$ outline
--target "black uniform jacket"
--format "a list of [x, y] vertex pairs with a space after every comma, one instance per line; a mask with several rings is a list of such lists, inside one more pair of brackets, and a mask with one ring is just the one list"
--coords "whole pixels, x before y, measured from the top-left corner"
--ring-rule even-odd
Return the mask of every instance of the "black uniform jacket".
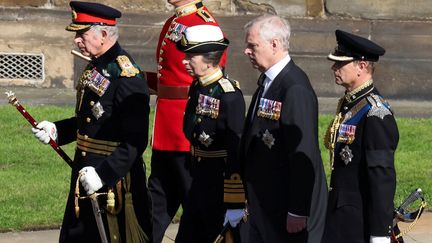
[[210, 171], [204, 172], [200, 175], [193, 174], [194, 180], [211, 181], [218, 184], [220, 198], [215, 198], [226, 208], [244, 208], [245, 198], [243, 186], [240, 171], [240, 164], [238, 158], [238, 150], [241, 134], [245, 119], [245, 103], [242, 93], [234, 81], [222, 77], [208, 85], [202, 86], [197, 79], [192, 84], [189, 93], [190, 98], [187, 104], [184, 121], [184, 132], [192, 147], [191, 152], [194, 163], [210, 163], [218, 165], [219, 171]]
[[258, 204], [268, 214], [278, 215], [275, 224], [285, 229], [287, 212], [308, 217], [308, 224], [309, 238], [319, 242], [322, 235], [327, 196], [327, 189], [318, 142], [318, 104], [317, 99], [306, 74], [291, 60], [276, 77], [263, 97], [264, 99], [281, 103], [280, 113], [275, 107], [272, 112], [272, 116], [268, 118], [257, 116], [257, 110], [251, 118], [258, 91], [253, 96], [246, 120], [241, 146], [242, 161], [245, 172], [245, 179], [247, 183], [246, 193], [251, 187], [257, 196], [255, 203], [248, 198], [250, 204]]
[[325, 236], [324, 242], [369, 242], [370, 236], [389, 236], [391, 231], [394, 207], [393, 202], [396, 184], [396, 179], [394, 165], [394, 155], [399, 139], [398, 129], [393, 114], [388, 105], [382, 98], [376, 88], [371, 84], [354, 95], [341, 98], [339, 108], [336, 113], [340, 115], [339, 125], [334, 137], [334, 161], [332, 168]]
[[[149, 237], [150, 230], [148, 200], [142, 154], [147, 146], [148, 134], [149, 94], [146, 80], [141, 77], [137, 66], [129, 55], [117, 43], [101, 56], [91, 61], [86, 68], [81, 77], [77, 87], [77, 101], [75, 117], [55, 122], [58, 130], [58, 142], [60, 146], [77, 140], [77, 148], [74, 158], [69, 195], [60, 237], [60, 242], [98, 242], [99, 235], [90, 203], [88, 199], [79, 200], [80, 212], [79, 218], [76, 217], [74, 209], [74, 190], [79, 170], [86, 166], [93, 166], [105, 185], [99, 192], [107, 191], [106, 186], [113, 187], [130, 172], [130, 191], [133, 195], [134, 209], [139, 223]], [[123, 209], [118, 216], [120, 232], [124, 236]], [[101, 197], [99, 201], [102, 209], [106, 203], [106, 198]], [[81, 194], [86, 195], [85, 190], [81, 187]]]

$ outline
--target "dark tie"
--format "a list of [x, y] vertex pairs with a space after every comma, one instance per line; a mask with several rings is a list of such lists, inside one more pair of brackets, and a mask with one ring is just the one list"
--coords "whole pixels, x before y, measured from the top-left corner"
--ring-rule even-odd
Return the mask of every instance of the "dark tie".
[[251, 117], [251, 122], [253, 121], [255, 116], [258, 109], [260, 100], [264, 91], [264, 80], [266, 79], [266, 75], [263, 73], [262, 73], [259, 78], [257, 82], [258, 88], [258, 92], [256, 98], [254, 107], [253, 111], [254, 111]]

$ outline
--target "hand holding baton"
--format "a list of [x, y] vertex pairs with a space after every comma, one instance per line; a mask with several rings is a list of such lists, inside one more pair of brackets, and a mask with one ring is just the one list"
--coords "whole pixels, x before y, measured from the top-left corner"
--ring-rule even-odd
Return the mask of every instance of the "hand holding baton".
[[[9, 91], [4, 94], [6, 94], [10, 104], [16, 107], [16, 108], [24, 117], [34, 128], [37, 128], [38, 122], [26, 111], [24, 107], [20, 104], [15, 95], [12, 91]], [[49, 143], [51, 146], [70, 167], [72, 167], [72, 161], [68, 156], [52, 138], [51, 137]]]
[[[230, 233], [230, 229], [232, 229], [236, 227], [242, 222], [246, 222], [249, 215], [248, 211], [246, 206], [246, 208], [241, 210], [241, 218], [238, 218], [239, 214], [237, 213], [239, 213], [238, 209], [234, 209], [231, 215], [231, 217], [227, 216], [228, 215], [230, 210], [227, 211], [225, 221], [222, 229], [216, 238], [213, 243], [221, 243], [225, 238], [225, 242], [228, 243], [233, 242], [232, 236], [232, 230]], [[232, 225], [231, 225], [230, 218], [236, 222]]]

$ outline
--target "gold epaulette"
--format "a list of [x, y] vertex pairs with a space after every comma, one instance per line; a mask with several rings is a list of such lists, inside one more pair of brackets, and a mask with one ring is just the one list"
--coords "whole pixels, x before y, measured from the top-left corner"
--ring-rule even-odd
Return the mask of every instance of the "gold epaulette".
[[132, 63], [128, 57], [124, 55], [120, 55], [122, 56], [118, 56], [116, 59], [119, 65], [122, 70], [120, 76], [127, 77], [133, 77], [140, 73], [139, 69], [136, 68]]
[[200, 8], [197, 12], [200, 17], [207, 22], [211, 22], [215, 23], [215, 21], [211, 14], [206, 10], [202, 8]]
[[218, 82], [222, 88], [225, 93], [230, 92], [235, 92], [235, 89], [233, 85], [230, 81], [230, 80], [224, 78], [220, 78]]
[[225, 179], [224, 182], [224, 202], [227, 203], [245, 203], [245, 193], [242, 181], [240, 175], [237, 173], [233, 173], [230, 177], [230, 179]]

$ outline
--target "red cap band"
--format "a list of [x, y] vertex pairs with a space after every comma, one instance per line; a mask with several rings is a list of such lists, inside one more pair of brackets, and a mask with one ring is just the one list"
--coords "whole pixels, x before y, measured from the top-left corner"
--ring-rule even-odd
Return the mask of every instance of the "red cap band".
[[116, 25], [116, 19], [108, 19], [95, 16], [84, 13], [76, 13], [76, 19], [74, 19], [74, 23], [103, 23], [108, 25], [112, 25], [112, 26]]

